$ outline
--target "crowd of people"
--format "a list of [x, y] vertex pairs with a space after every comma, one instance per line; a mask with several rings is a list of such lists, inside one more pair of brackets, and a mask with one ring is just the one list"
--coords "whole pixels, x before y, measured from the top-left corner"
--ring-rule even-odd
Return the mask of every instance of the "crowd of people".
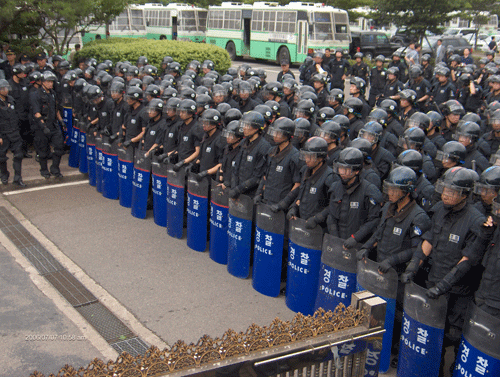
[[[21, 176], [21, 160], [30, 157], [27, 146], [33, 142], [43, 177], [62, 177], [58, 166], [65, 147], [62, 107], [72, 108], [75, 125], [89, 134], [99, 135], [126, 148], [142, 150], [179, 170], [186, 167], [199, 179], [211, 178], [218, 182], [233, 200], [244, 194], [276, 211], [284, 211], [288, 220], [303, 218], [308, 228], [322, 227], [325, 232], [345, 240], [342, 247], [357, 251], [358, 260], [369, 258], [379, 263], [379, 273], [383, 274], [393, 267], [399, 275], [398, 308], [402, 307], [404, 285], [412, 280], [426, 288], [430, 300], [446, 294], [448, 306], [445, 346], [452, 345], [458, 350], [465, 313], [470, 301], [494, 316], [500, 316], [500, 241], [496, 227], [500, 213], [500, 202], [497, 198], [500, 187], [500, 64], [491, 52], [474, 64], [467, 53], [463, 57], [447, 51], [443, 60], [433, 66], [430, 55], [420, 56], [418, 44], [412, 44], [404, 56], [396, 51], [387, 67], [385, 56], [375, 56], [373, 69], [366, 64], [360, 52], [351, 66], [340, 51], [314, 54], [301, 65], [299, 79], [290, 70], [289, 61], [282, 61], [277, 81], [267, 82], [266, 71], [245, 64], [221, 74], [215, 71], [213, 61], [191, 61], [183, 72], [181, 64], [166, 55], [159, 68], [149, 64], [143, 55], [135, 63], [88, 60], [82, 60], [72, 70], [69, 62], [55, 55], [50, 66], [44, 53], [36, 55], [34, 64], [24, 54], [18, 59], [9, 49], [6, 62], [1, 65], [6, 77], [0, 80], [0, 177], [3, 184], [8, 184], [7, 150], [13, 151], [15, 185], [24, 186]], [[349, 94], [343, 89], [349, 79]], [[400, 342], [395, 335], [394, 348]]]

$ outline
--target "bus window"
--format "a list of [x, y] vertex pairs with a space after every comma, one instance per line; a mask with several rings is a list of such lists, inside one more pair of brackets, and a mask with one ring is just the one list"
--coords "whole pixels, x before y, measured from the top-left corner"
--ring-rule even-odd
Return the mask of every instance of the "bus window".
[[145, 28], [142, 10], [134, 9], [130, 9], [131, 15], [131, 25], [133, 30], [145, 30]]
[[128, 11], [126, 10], [120, 14], [112, 23], [110, 27], [110, 30], [121, 31], [129, 30], [129, 26]]
[[313, 20], [313, 25], [314, 25], [312, 38], [310, 39], [317, 40], [333, 40], [332, 30], [332, 26], [331, 13], [325, 12], [314, 12], [313, 15], [314, 19]]
[[348, 17], [346, 13], [336, 13], [334, 14], [335, 26], [335, 39], [340, 41], [345, 40], [350, 40], [350, 37], [347, 24], [348, 24]]
[[263, 11], [253, 11], [252, 18], [252, 25], [251, 30], [254, 31], [262, 31], [262, 27]]
[[198, 16], [198, 31], [202, 31], [205, 32], [206, 30], [206, 23], [208, 12], [209, 11], [203, 10], [199, 10], [198, 12], [197, 10]]
[[273, 11], [264, 11], [263, 31], [269, 32], [273, 32], [274, 30], [276, 18], [276, 11], [272, 10]]
[[289, 33], [295, 33], [296, 17], [296, 12], [291, 12], [287, 11], [285, 12], [277, 12], [276, 27], [276, 32]]
[[195, 11], [181, 11], [180, 14], [180, 25], [179, 29], [185, 31], [196, 31], [197, 29], [195, 14]]

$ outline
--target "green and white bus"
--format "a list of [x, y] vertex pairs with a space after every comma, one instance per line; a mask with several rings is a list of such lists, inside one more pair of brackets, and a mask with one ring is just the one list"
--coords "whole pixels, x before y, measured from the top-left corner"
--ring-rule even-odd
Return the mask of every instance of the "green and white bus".
[[[187, 4], [175, 3], [171, 3], [166, 6], [161, 4], [153, 3], [138, 5], [131, 5], [111, 22], [109, 29], [110, 37], [161, 39], [183, 40], [187, 41], [202, 42], [205, 40], [206, 21], [208, 10]], [[82, 37], [84, 43], [95, 39], [98, 35], [102, 38], [105, 38], [105, 27], [102, 26], [93, 28]]]
[[320, 4], [300, 2], [292, 2], [287, 5], [282, 6], [277, 3], [263, 2], [256, 2], [252, 5], [230, 2], [224, 2], [219, 6], [209, 6], [206, 35], [206, 42], [226, 49], [233, 60], [239, 57], [248, 57], [279, 61], [287, 60], [293, 63], [300, 63], [315, 50], [334, 49], [342, 49], [348, 51], [351, 38], [347, 11]]
[[[143, 10], [137, 6], [131, 5], [113, 20], [109, 26], [109, 33], [110, 37], [137, 38], [146, 38], [147, 34], [146, 31], [146, 24]], [[83, 43], [84, 43], [97, 39], [95, 37], [104, 39], [106, 36], [105, 25], [93, 28], [91, 27], [89, 32], [85, 33], [82, 38]]]
[[166, 6], [155, 3], [151, 3], [143, 5], [138, 5], [137, 8], [143, 10], [146, 23], [147, 39], [159, 39], [180, 40], [198, 42], [205, 42], [205, 36], [206, 22], [208, 10], [187, 4], [175, 3], [171, 3]]

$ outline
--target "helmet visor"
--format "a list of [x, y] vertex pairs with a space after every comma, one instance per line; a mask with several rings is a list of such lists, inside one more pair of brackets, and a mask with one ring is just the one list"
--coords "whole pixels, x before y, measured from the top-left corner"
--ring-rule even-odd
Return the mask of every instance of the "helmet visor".
[[456, 186], [452, 184], [446, 183], [442, 180], [438, 180], [435, 187], [435, 191], [440, 194], [443, 195], [447, 196], [452, 199], [458, 199], [463, 195], [468, 195], [468, 194], [470, 190]]
[[316, 152], [301, 150], [299, 156], [300, 160], [307, 161], [313, 159], [317, 159], [322, 158], [326, 155], [324, 153], [320, 152]]
[[479, 182], [475, 182], [474, 189], [474, 194], [487, 196], [491, 196], [495, 197], [497, 196], [499, 187], [494, 186], [487, 184]]
[[358, 134], [358, 137], [368, 140], [371, 144], [376, 144], [378, 141], [378, 135], [363, 129], [361, 129]]

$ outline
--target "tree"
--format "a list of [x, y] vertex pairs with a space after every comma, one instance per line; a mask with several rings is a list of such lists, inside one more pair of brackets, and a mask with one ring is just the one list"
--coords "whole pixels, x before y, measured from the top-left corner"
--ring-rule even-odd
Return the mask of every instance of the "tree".
[[450, 12], [455, 12], [463, 9], [463, 2], [454, 0], [374, 0], [374, 7], [377, 11], [373, 14], [373, 18], [384, 24], [394, 23], [398, 27], [405, 26], [417, 37], [422, 40], [427, 30], [437, 34], [441, 33], [442, 25], [453, 17]]
[[357, 8], [364, 8], [362, 7], [371, 8], [373, 5], [373, 0], [327, 0], [325, 4], [333, 6], [337, 8], [342, 9], [347, 11], [349, 16], [349, 20], [352, 21], [356, 20], [362, 16], [367, 17], [367, 13], [358, 11]]

